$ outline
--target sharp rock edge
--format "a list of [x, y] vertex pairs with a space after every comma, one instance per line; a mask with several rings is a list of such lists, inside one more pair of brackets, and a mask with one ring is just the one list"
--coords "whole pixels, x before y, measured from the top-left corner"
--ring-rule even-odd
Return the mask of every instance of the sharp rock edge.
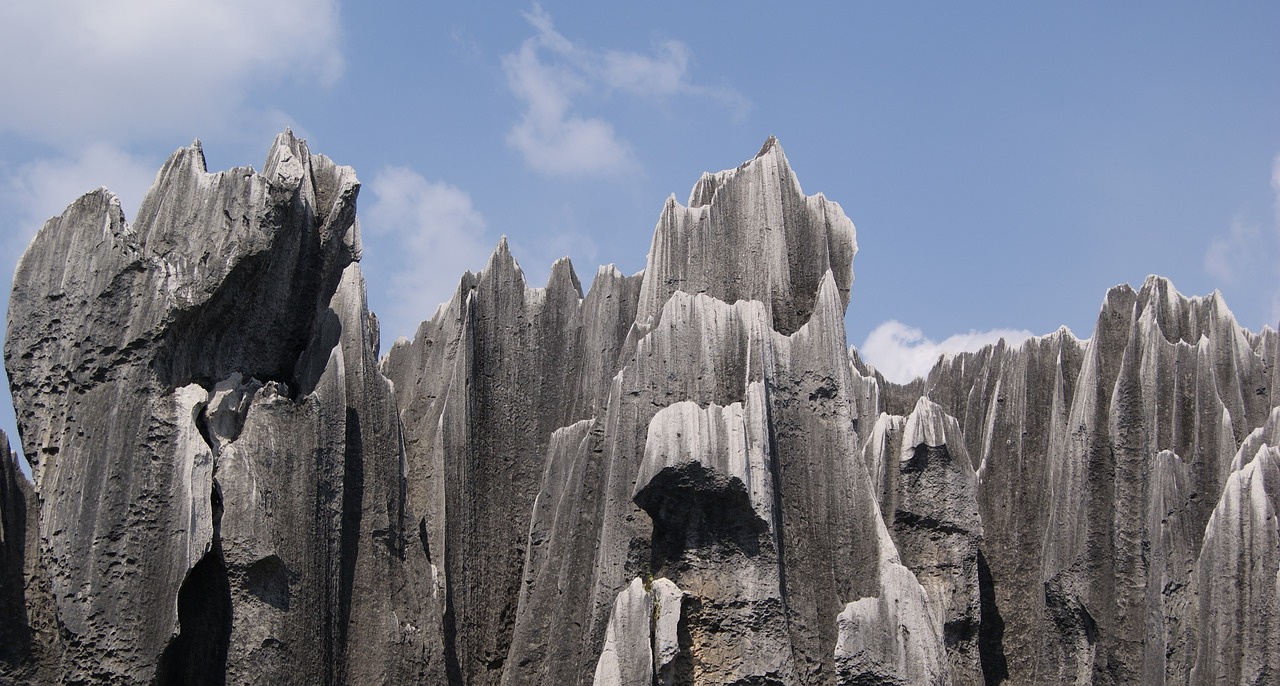
[[942, 359], [925, 380], [891, 385], [846, 347], [843, 320], [853, 278], [854, 228], [837, 203], [804, 194], [776, 138], [736, 169], [701, 176], [684, 206], [670, 198], [660, 212], [645, 271], [629, 277], [603, 266], [585, 296], [569, 260], [556, 261], [546, 286], [531, 288], [504, 239], [480, 273], [463, 275], [452, 299], [380, 359], [377, 322], [365, 305], [355, 172], [318, 155], [287, 131], [273, 141], [264, 168], [208, 173], [198, 142], [171, 155], [131, 224], [107, 190], [89, 192], [42, 228], [16, 269], [4, 354], [31, 482], [7, 446], [0, 457], [0, 683], [898, 684], [1273, 683], [1278, 677], [1276, 486], [1280, 481], [1280, 340], [1241, 329], [1219, 295], [1188, 299], [1159, 277], [1106, 293], [1093, 337], [1081, 342], [1068, 331]]

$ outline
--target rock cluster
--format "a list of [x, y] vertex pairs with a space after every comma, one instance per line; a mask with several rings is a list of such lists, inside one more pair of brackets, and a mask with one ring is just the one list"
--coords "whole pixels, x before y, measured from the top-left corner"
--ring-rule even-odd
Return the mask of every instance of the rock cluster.
[[1162, 278], [1108, 292], [1093, 337], [1083, 342], [1067, 331], [940, 360], [926, 379], [891, 385], [846, 346], [843, 320], [853, 278], [854, 227], [834, 201], [804, 194], [775, 139], [739, 168], [701, 177], [684, 206], [671, 197], [662, 210], [645, 270], [631, 277], [602, 266], [586, 295], [568, 259], [557, 262], [545, 287], [531, 287], [503, 240], [481, 272], [464, 274], [452, 299], [379, 359], [378, 322], [365, 305], [355, 177], [286, 132], [274, 141], [264, 169], [207, 173], [198, 143], [171, 156], [130, 224], [105, 189], [87, 194], [43, 228], [17, 266], [4, 354], [32, 484], [6, 447], [0, 457], [0, 683], [900, 684], [1061, 683], [1270, 683], [1280, 678], [1280, 590], [1280, 495], [1280, 339], [1241, 329], [1219, 297], [1185, 298]]

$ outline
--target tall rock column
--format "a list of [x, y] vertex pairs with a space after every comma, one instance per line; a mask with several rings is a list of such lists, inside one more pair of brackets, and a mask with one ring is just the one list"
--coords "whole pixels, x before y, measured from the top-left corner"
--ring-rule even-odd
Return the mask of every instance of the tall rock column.
[[131, 225], [105, 189], [87, 194], [42, 228], [17, 267], [4, 352], [26, 454], [31, 457], [39, 500], [40, 557], [51, 585], [63, 646], [53, 671], [63, 683], [323, 683], [384, 675], [387, 665], [407, 674], [431, 674], [432, 639], [419, 636], [432, 612], [421, 600], [412, 511], [406, 504], [398, 423], [389, 390], [376, 371], [377, 330], [364, 306], [358, 270], [360, 243], [354, 208], [359, 185], [353, 171], [314, 154], [288, 131], [275, 138], [262, 174], [246, 168], [210, 174], [198, 144], [179, 150], [166, 162]]

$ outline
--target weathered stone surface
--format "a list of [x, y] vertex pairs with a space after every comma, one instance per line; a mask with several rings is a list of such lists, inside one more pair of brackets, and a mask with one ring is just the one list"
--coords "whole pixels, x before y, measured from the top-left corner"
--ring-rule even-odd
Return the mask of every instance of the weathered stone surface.
[[751, 300], [762, 302], [776, 331], [792, 333], [807, 321], [814, 309], [819, 284], [829, 270], [834, 276], [842, 303], [847, 305], [853, 277], [851, 265], [857, 248], [852, 227], [839, 205], [820, 195], [805, 196], [777, 141], [770, 136], [755, 158], [732, 170], [704, 174], [691, 191], [687, 208], [677, 204], [674, 195], [667, 200], [656, 228], [640, 298], [637, 322], [656, 316], [674, 292], [705, 293], [722, 301]]
[[658, 412], [649, 423], [645, 451], [632, 496], [655, 520], [689, 529], [695, 540], [684, 539], [683, 531], [671, 533], [682, 537], [671, 545], [696, 547], [706, 542], [695, 537], [702, 534], [720, 534], [727, 528], [744, 529], [743, 535], [776, 530], [772, 462], [768, 449], [769, 440], [763, 382], [756, 381], [747, 385], [745, 402], [734, 402], [725, 408], [713, 403], [704, 409], [689, 401], [669, 405]]
[[689, 641], [685, 627], [684, 602], [687, 594], [668, 579], [661, 578], [646, 582], [637, 577], [618, 594], [609, 618], [604, 645], [594, 671], [593, 686], [644, 685], [656, 684], [664, 686], [680, 683], [690, 683], [692, 676]]
[[666, 578], [658, 578], [652, 582], [655, 610], [653, 638], [654, 672], [658, 686], [672, 686], [678, 683], [688, 683], [692, 678], [691, 639], [688, 634], [685, 610], [688, 594]]
[[398, 420], [387, 381], [377, 373], [377, 330], [365, 308], [358, 269], [359, 237], [354, 211], [358, 183], [353, 172], [317, 155], [287, 132], [275, 139], [263, 174], [245, 168], [209, 175], [198, 144], [173, 154], [130, 225], [105, 190], [87, 194], [41, 230], [18, 266], [4, 351], [26, 454], [31, 457], [39, 500], [40, 559], [46, 567], [62, 642], [53, 673], [58, 681], [129, 683], [314, 683], [398, 674], [426, 676], [439, 659], [439, 637], [416, 628], [432, 626], [430, 585], [412, 579], [429, 578], [404, 492]]
[[1191, 683], [1267, 684], [1280, 679], [1280, 656], [1275, 649], [1280, 636], [1280, 539], [1276, 524], [1280, 506], [1280, 448], [1264, 444], [1250, 461], [1228, 478], [1217, 507], [1210, 518], [1194, 576], [1199, 598], [1196, 615], [1198, 634], [1190, 677]]
[[[634, 317], [637, 280], [605, 268], [585, 300], [569, 260], [556, 262], [546, 288], [530, 288], [503, 240], [479, 276], [466, 275], [452, 301], [421, 327], [414, 342], [398, 341], [382, 364], [384, 373], [395, 385], [405, 431], [411, 501], [426, 514], [419, 524], [446, 592], [446, 653], [457, 678], [469, 683], [497, 683], [504, 675], [516, 622], [532, 514], [555, 430], [591, 417], [629, 327], [617, 324], [620, 317]], [[519, 658], [513, 673], [540, 669], [533, 658]]]
[[834, 654], [839, 683], [847, 684], [944, 686], [952, 683], [937, 610], [932, 607], [929, 595], [909, 569], [902, 565], [888, 531], [882, 526], [878, 530], [880, 587], [874, 596], [862, 598], [847, 605], [837, 619], [839, 632]]
[[937, 625], [934, 633], [941, 636], [947, 652], [952, 680], [958, 684], [982, 684], [984, 679], [978, 642], [981, 619], [979, 580], [979, 559], [982, 529], [977, 502], [977, 480], [956, 419], [944, 413], [937, 404], [922, 396], [908, 418], [880, 415], [864, 448], [863, 459], [880, 488], [880, 506], [903, 565], [912, 571], [928, 595]]
[[1241, 329], [1219, 296], [1186, 298], [1160, 277], [1108, 292], [1091, 339], [1066, 331], [941, 359], [926, 379], [892, 385], [847, 348], [843, 329], [857, 242], [838, 204], [803, 193], [775, 139], [741, 167], [701, 177], [684, 207], [671, 198], [661, 211], [645, 271], [629, 277], [603, 266], [585, 296], [569, 260], [555, 262], [546, 287], [531, 288], [503, 239], [482, 271], [463, 275], [451, 300], [380, 360], [377, 320], [365, 307], [354, 172], [319, 156], [286, 131], [272, 144], [265, 169], [207, 173], [198, 144], [173, 154], [131, 224], [105, 189], [86, 194], [43, 228], [18, 264], [4, 354], [32, 483], [25, 481], [8, 449], [0, 457], [0, 683], [900, 684], [1269, 683], [1278, 677], [1276, 483], [1280, 473], [1280, 335]]
[[654, 662], [653, 645], [654, 598], [641, 579], [636, 578], [618, 594], [606, 630], [605, 643], [595, 669], [593, 686], [618, 686], [652, 684]]
[[[1193, 575], [1208, 521], [1229, 473], [1249, 459], [1236, 454], [1242, 440], [1256, 452], [1265, 430], [1246, 436], [1274, 411], [1275, 331], [1251, 334], [1238, 325], [1218, 295], [1194, 299], [1179, 295], [1166, 280], [1151, 276], [1138, 291], [1122, 285], [1107, 293], [1093, 338], [1081, 342], [1065, 330], [1011, 348], [1003, 344], [940, 361], [926, 380], [905, 387], [886, 384], [854, 359], [854, 366], [870, 386], [861, 423], [872, 423], [876, 404], [900, 408], [911, 398], [925, 394], [956, 418], [978, 478], [978, 506], [984, 537], [978, 554], [982, 618], [977, 639], [987, 683], [1008, 679], [1012, 683], [1190, 683], [1198, 629]], [[865, 441], [864, 454], [883, 451], [874, 432]]]
[[7, 435], [0, 430], [0, 619], [0, 683], [51, 683], [56, 680], [55, 660], [62, 647], [53, 607], [53, 601], [44, 564], [39, 554], [39, 503], [33, 486], [20, 470], [17, 455], [11, 451]]

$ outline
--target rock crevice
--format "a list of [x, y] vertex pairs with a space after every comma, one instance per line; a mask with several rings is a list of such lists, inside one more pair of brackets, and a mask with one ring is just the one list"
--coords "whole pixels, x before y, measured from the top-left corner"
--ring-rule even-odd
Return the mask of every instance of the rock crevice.
[[131, 223], [105, 188], [86, 194], [45, 225], [17, 265], [4, 351], [30, 482], [7, 447], [0, 456], [0, 683], [241, 684], [1154, 684], [1269, 683], [1277, 678], [1280, 470], [1280, 335], [1241, 328], [1219, 295], [1186, 298], [1160, 277], [1107, 292], [1090, 339], [1066, 331], [944, 358], [922, 380], [890, 384], [846, 345], [844, 320], [853, 281], [854, 227], [837, 203], [803, 192], [776, 138], [738, 168], [702, 175], [683, 206], [671, 197], [659, 213], [645, 271], [629, 276], [602, 266], [586, 294], [569, 260], [557, 260], [544, 287], [531, 286], [503, 238], [481, 272], [463, 274], [451, 299], [381, 358], [377, 318], [366, 309], [355, 172], [320, 156], [286, 130], [271, 145], [264, 168], [209, 173], [198, 142], [171, 155]]

